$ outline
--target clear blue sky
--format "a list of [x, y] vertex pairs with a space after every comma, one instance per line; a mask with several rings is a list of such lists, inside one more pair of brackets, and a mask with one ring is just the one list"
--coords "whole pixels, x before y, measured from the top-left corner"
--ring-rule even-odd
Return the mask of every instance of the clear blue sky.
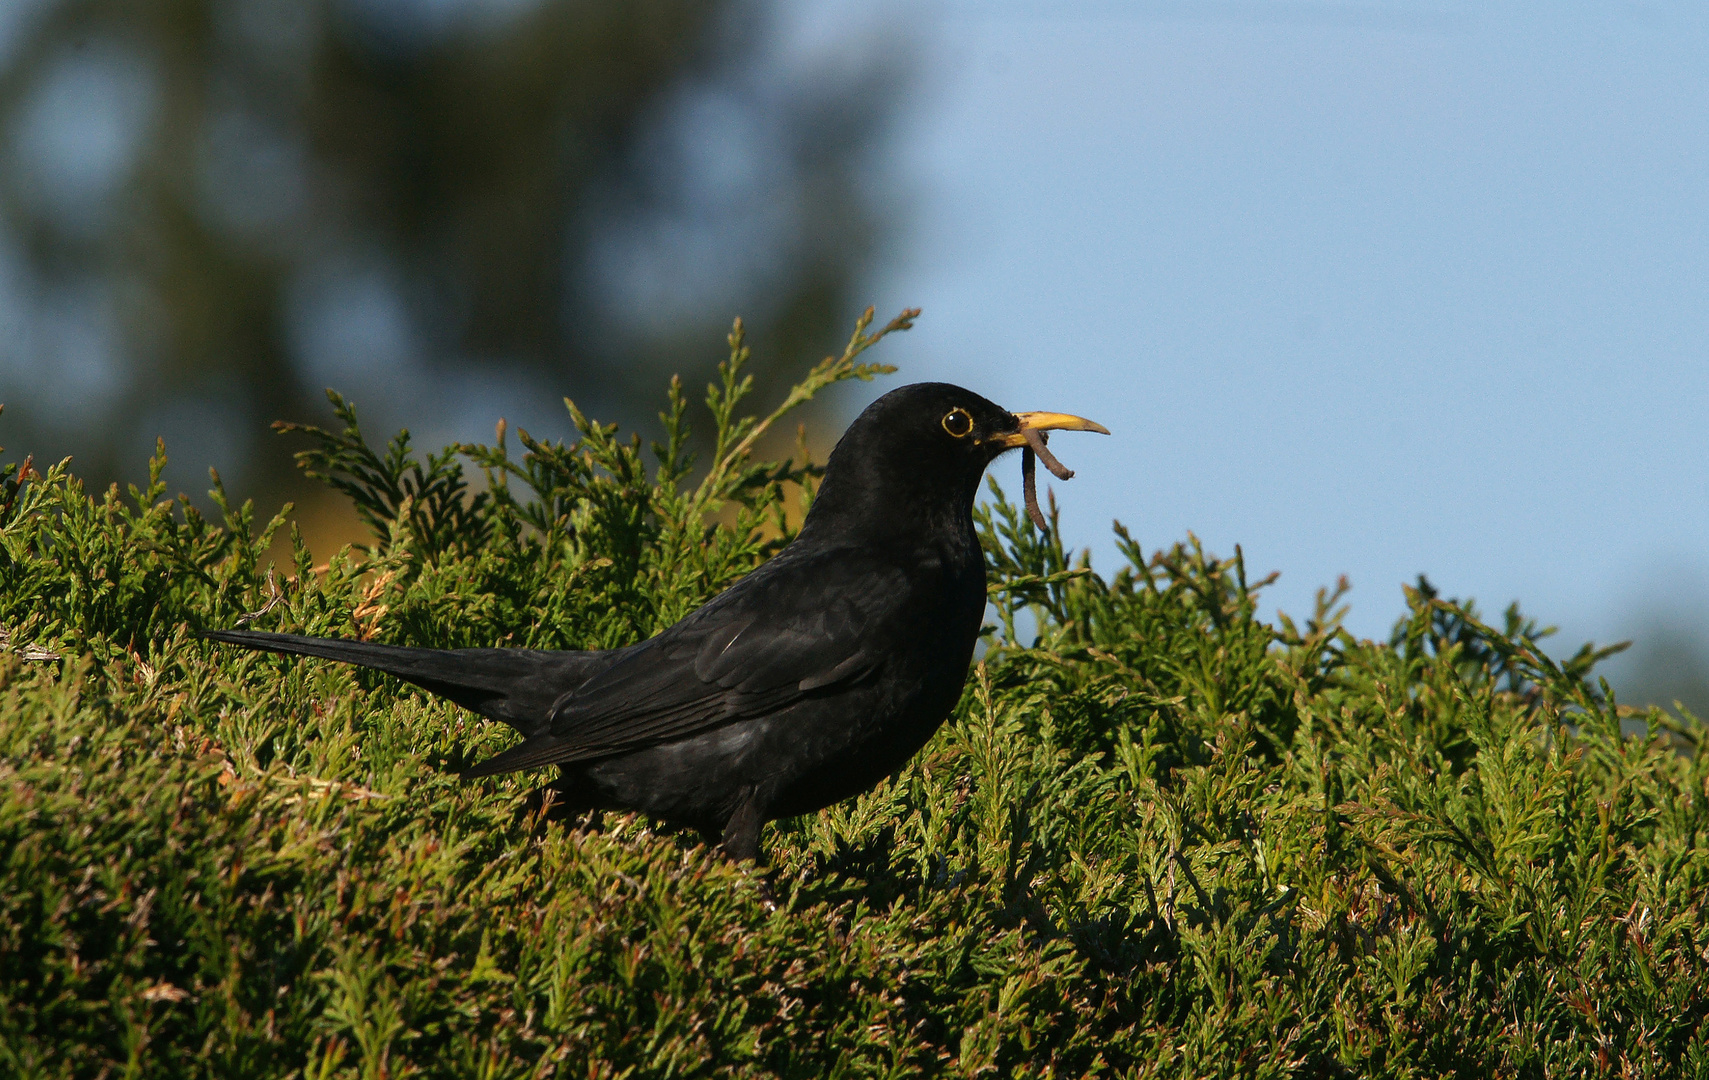
[[[1350, 576], [1356, 633], [1383, 634], [1401, 609], [1400, 585], [1421, 573], [1492, 612], [1514, 599], [1576, 640], [1628, 634], [1637, 609], [1661, 607], [1702, 624], [1709, 558], [1709, 19], [1687, 4], [1039, 4], [939, 5], [919, 26], [922, 71], [890, 165], [913, 222], [873, 289], [881, 309], [923, 306], [919, 328], [886, 351], [908, 377], [962, 381], [1013, 407], [1077, 411], [1108, 424], [1115, 437], [1063, 436], [1054, 447], [1081, 475], [1060, 489], [1067, 537], [1110, 568], [1109, 520], [1120, 517], [1150, 548], [1196, 533], [1219, 553], [1241, 544], [1253, 571], [1282, 570], [1272, 603], [1304, 614], [1317, 587]], [[827, 5], [802, 33], [874, 31], [883, 20], [860, 5]], [[998, 467], [1005, 484], [1019, 485], [1013, 463]]]

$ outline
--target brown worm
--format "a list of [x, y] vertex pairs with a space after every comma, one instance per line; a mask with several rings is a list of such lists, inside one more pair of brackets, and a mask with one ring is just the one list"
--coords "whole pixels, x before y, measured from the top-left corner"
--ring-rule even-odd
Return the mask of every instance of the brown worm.
[[1065, 481], [1070, 479], [1076, 474], [1060, 463], [1048, 449], [1046, 437], [1037, 430], [1028, 429], [1021, 432], [1028, 446], [1057, 478]]
[[1022, 463], [1023, 485], [1025, 504], [1028, 515], [1037, 528], [1042, 531], [1047, 530], [1047, 521], [1042, 513], [1037, 499], [1035, 457], [1033, 449], [1029, 446], [1023, 448]]
[[1047, 530], [1048, 525], [1037, 500], [1035, 454], [1057, 478], [1065, 481], [1072, 478], [1076, 473], [1063, 465], [1047, 448], [1047, 436], [1036, 430], [1027, 429], [1021, 432], [1027, 444], [1023, 449], [1022, 463], [1023, 485], [1026, 509], [1031, 520], [1042, 531]]

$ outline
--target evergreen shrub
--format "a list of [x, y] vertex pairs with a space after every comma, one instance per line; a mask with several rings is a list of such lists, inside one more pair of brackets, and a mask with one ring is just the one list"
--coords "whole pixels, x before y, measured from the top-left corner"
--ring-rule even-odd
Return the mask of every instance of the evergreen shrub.
[[1124, 565], [1104, 574], [1033, 528], [995, 485], [978, 521], [989, 559], [992, 624], [955, 716], [912, 764], [862, 798], [767, 829], [767, 866], [732, 865], [690, 833], [668, 833], [636, 815], [547, 823], [526, 796], [538, 775], [462, 784], [448, 773], [515, 737], [398, 681], [336, 664], [252, 653], [198, 641], [197, 629], [237, 625], [419, 645], [614, 648], [659, 631], [755, 567], [787, 540], [819, 472], [802, 450], [778, 462], [757, 455], [788, 411], [836, 382], [883, 373], [859, 357], [878, 337], [867, 315], [844, 354], [816, 367], [770, 416], [751, 417], [739, 324], [721, 383], [709, 389], [712, 454], [696, 467], [683, 388], [671, 385], [660, 442], [648, 447], [571, 409], [579, 436], [563, 444], [510, 435], [417, 457], [403, 432], [381, 450], [364, 441], [354, 406], [332, 395], [342, 430], [309, 429], [301, 464], [353, 501], [375, 538], [316, 567], [297, 536], [291, 566], [265, 557], [288, 512], [264, 523], [214, 485], [215, 517], [166, 495], [157, 454], [147, 487], [89, 493], [65, 465], [0, 471], [0, 1074], [21, 1077], [1226, 1076], [1709, 1076], [1709, 767], [1698, 722], [1621, 708], [1591, 670], [1606, 649], [1552, 661], [1537, 626], [1511, 609], [1499, 628], [1419, 583], [1389, 641], [1358, 640], [1342, 628], [1339, 591], [1326, 591], [1310, 617], [1264, 622], [1240, 556], [1215, 558], [1191, 540], [1149, 555], [1118, 526]]

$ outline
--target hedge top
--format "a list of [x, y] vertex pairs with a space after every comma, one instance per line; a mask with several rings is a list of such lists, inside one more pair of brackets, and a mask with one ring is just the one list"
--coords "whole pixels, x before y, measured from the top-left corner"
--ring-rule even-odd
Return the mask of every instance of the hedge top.
[[19, 1076], [353, 1077], [1083, 1075], [1270, 1076], [1709, 1076], [1709, 767], [1697, 722], [1623, 710], [1591, 675], [1597, 649], [1556, 663], [1516, 609], [1496, 628], [1420, 583], [1390, 641], [1357, 640], [1340, 628], [1339, 592], [1325, 592], [1310, 617], [1264, 622], [1241, 558], [1215, 559], [1190, 540], [1149, 556], [1118, 526], [1125, 566], [1099, 573], [994, 492], [978, 516], [992, 604], [982, 654], [951, 719], [917, 759], [870, 793], [775, 829], [766, 873], [723, 863], [690, 834], [658, 834], [641, 818], [610, 815], [583, 828], [540, 822], [514, 780], [460, 784], [443, 771], [514, 737], [418, 691], [337, 665], [223, 651], [193, 639], [195, 629], [236, 624], [439, 647], [616, 648], [668, 626], [777, 551], [812, 495], [819, 470], [804, 453], [768, 461], [757, 450], [790, 408], [840, 380], [880, 374], [858, 354], [878, 338], [864, 321], [847, 351], [817, 367], [766, 417], [746, 416], [741, 340], [708, 398], [711, 455], [696, 469], [681, 386], [673, 384], [651, 452], [572, 409], [576, 440], [454, 447], [417, 458], [403, 433], [379, 450], [365, 443], [352, 405], [333, 394], [342, 431], [308, 430], [302, 464], [351, 500], [375, 531], [369, 549], [271, 567], [264, 554], [288, 512], [264, 524], [213, 488], [219, 521], [165, 498], [157, 456], [147, 488], [88, 494], [66, 465], [0, 472], [0, 1071]]

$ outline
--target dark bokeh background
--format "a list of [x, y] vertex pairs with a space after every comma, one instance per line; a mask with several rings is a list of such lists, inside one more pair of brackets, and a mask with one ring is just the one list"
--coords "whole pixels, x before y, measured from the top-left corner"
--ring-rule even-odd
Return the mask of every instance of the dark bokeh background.
[[172, 489], [204, 490], [207, 466], [269, 511], [284, 498], [312, 499], [269, 421], [326, 419], [325, 386], [357, 400], [374, 436], [407, 423], [424, 443], [489, 437], [499, 415], [544, 435], [566, 432], [565, 394], [602, 418], [647, 423], [673, 371], [697, 384], [710, 375], [732, 315], [746, 317], [758, 365], [797, 365], [828, 349], [863, 304], [852, 290], [891, 214], [869, 165], [908, 68], [895, 43], [870, 37], [814, 54], [789, 46], [783, 8], [748, 0], [6, 0], [0, 19], [0, 388], [6, 445], [51, 460], [73, 453], [79, 475], [96, 482], [140, 476], [157, 435], [166, 437]]

